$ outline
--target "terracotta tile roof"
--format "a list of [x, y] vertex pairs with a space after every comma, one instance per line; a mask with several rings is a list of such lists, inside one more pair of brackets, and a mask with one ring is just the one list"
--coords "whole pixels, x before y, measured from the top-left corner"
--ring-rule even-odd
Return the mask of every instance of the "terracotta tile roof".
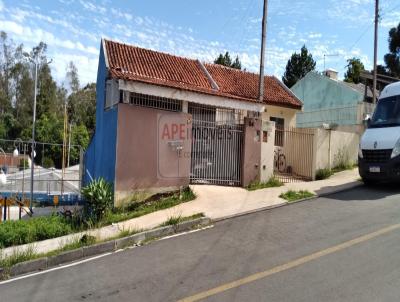
[[[257, 74], [239, 70], [215, 64], [204, 64], [218, 86], [221, 92], [231, 95], [235, 95], [247, 99], [258, 99], [258, 95], [259, 75]], [[264, 76], [264, 103], [271, 105], [299, 108], [299, 110], [302, 106], [301, 101], [292, 93], [276, 78], [272, 76]]]
[[[253, 73], [246, 72], [214, 64], [203, 64], [219, 87], [218, 90], [212, 88], [210, 81], [197, 60], [190, 59], [111, 41], [105, 40], [105, 45], [111, 77], [128, 80], [137, 81], [169, 87], [177, 88], [196, 92], [226, 97], [249, 102], [257, 102], [258, 90], [258, 75]], [[265, 77], [265, 86], [264, 103], [272, 105], [301, 109], [302, 104], [298, 98], [293, 94], [277, 79], [273, 77]]]

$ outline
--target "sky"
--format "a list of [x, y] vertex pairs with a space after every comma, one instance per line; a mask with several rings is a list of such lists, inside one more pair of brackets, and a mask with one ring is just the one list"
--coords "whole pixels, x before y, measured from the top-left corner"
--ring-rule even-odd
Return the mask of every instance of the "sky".
[[[48, 57], [54, 59], [50, 67], [58, 83], [65, 83], [66, 65], [72, 60], [77, 67], [82, 85], [96, 80], [99, 50], [101, 37], [156, 50], [209, 62], [213, 61], [219, 53], [227, 51], [234, 55], [238, 55], [244, 68], [250, 71], [258, 72], [260, 47], [262, 8], [263, 0], [145, 0], [96, 0], [0, 0], [0, 30], [6, 31], [15, 44], [23, 43], [26, 50], [30, 49], [41, 41], [48, 43]], [[324, 55], [326, 55], [326, 67], [338, 70], [343, 78], [347, 59], [354, 57], [360, 58], [367, 68], [371, 70], [373, 60], [374, 8], [375, 0], [269, 0], [266, 51], [266, 73], [282, 77], [287, 62], [293, 52], [298, 51], [305, 44], [312, 54], [320, 71], [324, 70]], [[388, 50], [388, 31], [400, 22], [400, 0], [381, 0], [380, 14], [378, 63], [382, 64], [384, 55]]]

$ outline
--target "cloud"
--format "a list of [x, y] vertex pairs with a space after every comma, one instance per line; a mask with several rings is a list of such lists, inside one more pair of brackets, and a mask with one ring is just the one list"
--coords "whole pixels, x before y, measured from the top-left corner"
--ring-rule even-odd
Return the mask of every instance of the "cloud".
[[57, 82], [61, 83], [65, 80], [66, 68], [68, 64], [72, 61], [77, 67], [81, 83], [85, 83], [94, 82], [96, 78], [92, 75], [97, 75], [98, 57], [96, 56], [91, 56], [72, 54], [67, 54], [64, 52], [56, 52], [52, 54], [53, 61], [55, 61], [51, 65], [55, 75]]
[[95, 4], [89, 1], [85, 0], [79, 0], [80, 4], [87, 10], [95, 13], [99, 13], [103, 14], [107, 11], [105, 7], [99, 5], [95, 5]]
[[380, 26], [387, 29], [387, 28], [391, 28], [395, 27], [399, 24], [400, 16], [400, 11], [390, 11], [383, 15], [382, 19], [380, 23]]
[[322, 36], [322, 34], [320, 33], [310, 33], [308, 36], [309, 39], [314, 39], [323, 37]]
[[[23, 8], [22, 4], [4, 8], [0, 0], [0, 11], [6, 11], [5, 17], [0, 13], [0, 28], [14, 34], [15, 40], [26, 43], [31, 46], [36, 44], [41, 40], [48, 43], [50, 55], [56, 56], [54, 66], [57, 79], [63, 79], [65, 72], [65, 65], [71, 60], [77, 60], [76, 64], [82, 74], [82, 84], [86, 81], [96, 81], [98, 46], [102, 36], [118, 41], [160, 51], [210, 62], [221, 52], [229, 51], [233, 56], [239, 55], [243, 67], [250, 71], [258, 72], [259, 66], [260, 32], [260, 12], [258, 4], [248, 9], [241, 7], [234, 11], [234, 21], [226, 28], [219, 28], [207, 38], [202, 38], [199, 28], [192, 24], [172, 24], [164, 20], [149, 16], [136, 14], [126, 6], [118, 8], [114, 1], [104, 0], [99, 1], [87, 0], [59, 0], [58, 9], [51, 11]], [[303, 0], [283, 0], [270, 2], [266, 60], [267, 72], [278, 76], [283, 74], [287, 61], [293, 52], [298, 51], [305, 43], [317, 62], [318, 68], [323, 69], [323, 54], [340, 52], [340, 58], [330, 58], [326, 60], [329, 65], [340, 64], [341, 69], [345, 63], [345, 59], [356, 54], [368, 63], [368, 58], [361, 49], [346, 50], [345, 42], [328, 29], [333, 26], [361, 28], [371, 19], [371, 0], [350, 0], [340, 3], [335, 0], [318, 1], [314, 2]], [[392, 25], [391, 20], [398, 20], [400, 15], [389, 16], [382, 21], [382, 27]], [[324, 24], [319, 27], [310, 27], [303, 24]], [[334, 33], [341, 33], [335, 29]]]

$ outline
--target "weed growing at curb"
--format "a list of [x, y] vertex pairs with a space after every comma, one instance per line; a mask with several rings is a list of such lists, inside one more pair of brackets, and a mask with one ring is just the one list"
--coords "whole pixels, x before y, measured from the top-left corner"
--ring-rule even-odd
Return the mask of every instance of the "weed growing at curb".
[[198, 213], [187, 217], [182, 217], [181, 215], [175, 216], [174, 215], [169, 217], [165, 222], [159, 225], [161, 227], [172, 225], [176, 225], [183, 222], [200, 218], [204, 217], [206, 216], [202, 213]]
[[253, 182], [249, 184], [246, 188], [248, 191], [252, 191], [261, 189], [275, 187], [279, 187], [284, 185], [279, 179], [274, 176], [273, 176], [266, 182]]
[[280, 196], [279, 197], [284, 199], [288, 201], [288, 202], [292, 202], [307, 198], [309, 198], [314, 196], [316, 195], [308, 191], [304, 190], [296, 191], [290, 190], [285, 193], [280, 194]]
[[165, 209], [170, 208], [175, 206], [192, 200], [196, 198], [196, 196], [190, 188], [186, 188], [181, 192], [177, 192], [171, 196], [164, 197], [158, 200], [152, 200], [147, 202], [141, 203], [134, 203], [129, 205], [124, 208], [116, 209], [105, 217], [99, 226], [110, 225], [108, 224], [116, 223], [121, 221], [139, 217], [154, 212]]
[[[62, 247], [56, 250], [45, 253], [36, 253], [33, 245], [28, 246], [28, 248], [23, 250], [17, 250], [11, 255], [7, 257], [2, 257], [1, 250], [0, 251], [0, 267], [4, 270], [2, 274], [0, 272], [0, 280], [7, 279], [9, 276], [10, 270], [12, 266], [19, 263], [42, 258], [56, 256], [64, 252], [70, 251], [100, 243], [103, 243], [130, 236], [141, 232], [148, 231], [143, 229], [135, 229], [131, 230], [123, 230], [116, 236], [108, 238], [104, 240], [98, 240], [93, 236], [85, 234], [81, 237], [77, 236]], [[183, 222], [205, 217], [204, 213], [199, 213], [187, 217], [177, 216], [172, 216], [164, 223], [156, 228], [163, 226], [176, 226]], [[144, 245], [149, 243], [158, 239], [159, 238], [148, 238], [141, 242], [140, 245]]]
[[316, 180], [324, 180], [330, 178], [334, 173], [331, 169], [325, 168], [323, 169], [321, 169], [317, 170], [316, 175]]
[[11, 255], [7, 257], [2, 258], [1, 256], [0, 261], [0, 267], [7, 268], [9, 268], [17, 263], [32, 260], [38, 258], [37, 254], [35, 253], [35, 249], [33, 246], [29, 246], [28, 248], [22, 251], [16, 251]]

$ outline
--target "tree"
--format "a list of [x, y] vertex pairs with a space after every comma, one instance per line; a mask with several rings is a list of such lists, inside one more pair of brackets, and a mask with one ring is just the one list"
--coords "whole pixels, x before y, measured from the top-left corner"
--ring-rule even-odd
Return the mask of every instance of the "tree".
[[[89, 143], [90, 139], [89, 133], [85, 125], [75, 125], [72, 127], [71, 140], [71, 144], [74, 145], [78, 145], [84, 149], [86, 149]], [[80, 155], [80, 149], [77, 147], [71, 147], [70, 152], [70, 161], [71, 165], [77, 164], [79, 163]]]
[[216, 64], [217, 64], [233, 68], [241, 70], [240, 69], [242, 68], [240, 60], [238, 56], [237, 55], [235, 59], [233, 62], [229, 52], [226, 52], [224, 56], [222, 53], [214, 60], [215, 65]]
[[313, 58], [311, 53], [309, 53], [305, 45], [301, 49], [300, 54], [296, 53], [297, 52], [293, 53], [291, 57], [288, 61], [286, 66], [286, 70], [282, 79], [285, 85], [290, 88], [295, 84], [309, 72], [315, 70], [316, 63]]
[[68, 81], [69, 87], [71, 89], [72, 93], [75, 93], [79, 91], [80, 85], [78, 74], [78, 70], [74, 63], [71, 61], [68, 65], [67, 70], [66, 77]]
[[347, 67], [347, 71], [345, 75], [345, 82], [358, 84], [361, 80], [360, 77], [361, 71], [364, 71], [365, 69], [364, 65], [359, 58], [352, 58], [347, 60], [348, 65], [345, 67]]
[[68, 98], [68, 115], [69, 121], [76, 125], [85, 125], [90, 134], [94, 133], [95, 126], [96, 104], [96, 83], [91, 83], [80, 89], [76, 92], [70, 94]]
[[389, 34], [388, 43], [389, 41], [389, 53], [384, 56], [384, 60], [386, 65], [386, 68], [390, 74], [392, 76], [396, 77], [400, 77], [400, 24], [396, 27], [390, 29]]

